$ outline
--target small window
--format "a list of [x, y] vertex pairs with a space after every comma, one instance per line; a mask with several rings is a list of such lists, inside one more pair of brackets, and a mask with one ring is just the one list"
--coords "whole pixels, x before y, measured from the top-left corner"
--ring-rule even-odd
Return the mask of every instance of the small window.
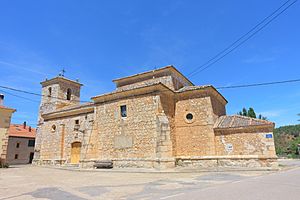
[[20, 143], [17, 143], [16, 146], [16, 148], [19, 148], [20, 147]]
[[54, 125], [52, 125], [51, 130], [53, 132], [57, 131], [56, 130], [56, 126]]
[[70, 88], [68, 88], [67, 91], [67, 100], [71, 100], [71, 94], [72, 92]]
[[127, 117], [127, 110], [126, 105], [122, 105], [121, 107], [120, 105], [121, 117]]
[[28, 143], [28, 147], [34, 147], [35, 145], [35, 140], [29, 140]]
[[18, 154], [15, 154], [15, 159], [18, 159]]
[[186, 115], [186, 119], [189, 121], [193, 120], [193, 114], [189, 113]]
[[75, 120], [75, 124], [74, 129], [76, 131], [78, 131], [80, 127], [79, 122], [79, 120]]
[[48, 89], [48, 96], [51, 97], [52, 93], [52, 88], [50, 86]]

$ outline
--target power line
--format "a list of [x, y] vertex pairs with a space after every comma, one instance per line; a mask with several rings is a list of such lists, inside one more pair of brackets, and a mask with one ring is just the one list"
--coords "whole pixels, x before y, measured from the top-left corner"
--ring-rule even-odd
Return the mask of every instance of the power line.
[[[254, 87], [272, 85], [283, 84], [287, 83], [300, 82], [300, 79], [294, 79], [290, 80], [277, 81], [269, 82], [258, 83], [248, 84], [238, 85], [228, 86], [224, 86], [214, 87], [219, 90], [228, 89], [234, 89], [241, 88]], [[45, 96], [46, 95], [42, 95], [26, 91], [18, 89], [8, 87], [4, 86], [0, 86], [0, 88], [4, 88], [8, 89], [9, 88], [11, 90], [25, 93], [35, 95], [41, 96]], [[11, 95], [14, 96], [28, 100], [36, 102], [39, 102], [25, 97], [9, 93], [5, 91], [1, 90], [0, 91]], [[164, 90], [159, 90], [162, 91], [171, 91], [170, 89], [166, 89]], [[128, 97], [138, 96], [136, 95], [132, 95]], [[117, 94], [116, 92], [115, 94]], [[54, 98], [53, 96], [52, 98]]]
[[228, 86], [224, 86], [216, 87], [216, 89], [229, 89], [240, 88], [251, 87], [262, 86], [271, 85], [280, 84], [289, 83], [296, 82], [300, 82], [300, 79], [295, 79], [293, 80], [288, 80], [280, 81], [268, 82], [262, 83], [246, 84], [242, 85]]
[[[62, 98], [50, 96], [48, 95], [44, 95], [40, 94], [27, 91], [23, 90], [10, 87], [6, 86], [1, 86], [0, 84], [0, 88], [1, 88], [17, 92], [28, 94], [42, 97], [52, 98], [62, 100], [67, 100]], [[69, 101], [79, 102], [86, 103], [91, 101], [84, 101], [74, 100], [70, 100]]]
[[[277, 12], [282, 8], [289, 2], [292, 0], [289, 0], [287, 1], [265, 18], [259, 23], [242, 36], [227, 47], [200, 66], [191, 72], [188, 76], [192, 77], [210, 67], [217, 62], [226, 56], [239, 47], [243, 44], [250, 39], [260, 31], [273, 21], [290, 7], [298, 1], [299, 0], [296, 0], [291, 3], [280, 12], [278, 13]], [[258, 29], [257, 28], [261, 25], [263, 25]], [[272, 16], [276, 13], [277, 13], [275, 16]], [[268, 21], [266, 21], [270, 18], [272, 18]], [[242, 39], [246, 37], [246, 39], [242, 40]], [[226, 53], [225, 52], [228, 50], [230, 50]], [[225, 54], [223, 55], [222, 55], [224, 52]], [[267, 22], [264, 24], [262, 23]], [[253, 30], [257, 29], [256, 31]], [[249, 33], [254, 32], [251, 34]], [[245, 36], [250, 35], [247, 37]], [[223, 56], [219, 57], [221, 55]], [[232, 49], [230, 48], [233, 47]], [[210, 62], [213, 61], [212, 63]]]
[[273, 15], [284, 6], [290, 1], [292, 0], [288, 0], [277, 9], [274, 11], [260, 22], [252, 28], [249, 31], [242, 35], [242, 36], [232, 43], [227, 47], [217, 54], [211, 58], [206, 62], [194, 70], [190, 73], [189, 72], [188, 76], [194, 73], [200, 69], [204, 66], [208, 64], [219, 56], [223, 53], [225, 52], [237, 43], [246, 36], [253, 31], [262, 24]]
[[39, 103], [39, 101], [31, 99], [25, 97], [10, 93], [6, 91], [2, 90], [0, 90], [0, 92], [10, 95], [16, 97], [24, 99], [32, 102]]

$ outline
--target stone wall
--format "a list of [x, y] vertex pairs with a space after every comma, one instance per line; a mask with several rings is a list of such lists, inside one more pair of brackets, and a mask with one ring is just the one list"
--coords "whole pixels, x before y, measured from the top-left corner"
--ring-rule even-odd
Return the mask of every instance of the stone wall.
[[[127, 158], [156, 158], [156, 150], [157, 137], [156, 114], [158, 107], [158, 103], [154, 104], [155, 96], [149, 95], [108, 102], [104, 104], [96, 105], [96, 115], [99, 138], [99, 159], [113, 159], [115, 160]], [[127, 117], [122, 118], [120, 112], [120, 106], [126, 105], [127, 109]]]
[[214, 119], [215, 122], [219, 116], [226, 115], [226, 111], [225, 104], [221, 102], [218, 98], [211, 97], [210, 100], [211, 100], [211, 104], [213, 109]]
[[216, 131], [215, 136], [216, 134], [215, 142], [216, 150], [216, 154], [221, 156], [226, 155], [252, 155], [268, 157], [276, 157], [273, 133], [272, 132], [272, 128], [267, 128], [251, 127], [253, 128], [233, 130]]
[[1, 109], [0, 107], [0, 159], [5, 161], [7, 153], [8, 137], [8, 132], [11, 120], [11, 116], [14, 111], [14, 110]]
[[253, 156], [206, 156], [204, 157], [190, 157], [186, 158], [182, 157], [176, 159], [176, 165], [177, 167], [205, 169], [210, 170], [218, 169], [223, 168], [228, 168], [232, 170], [235, 169], [270, 169], [277, 169], [278, 167], [277, 159], [275, 158], [260, 158]]
[[[40, 130], [40, 136], [41, 141], [39, 157], [37, 162], [49, 161], [54, 164], [56, 160], [59, 163], [70, 163], [71, 153], [71, 144], [75, 142], [81, 142], [81, 152], [80, 159], [93, 159], [97, 153], [97, 137], [94, 131], [95, 130], [94, 123], [94, 113], [85, 113], [76, 116], [72, 116], [51, 120], [47, 120], [41, 125]], [[75, 125], [75, 120], [79, 120], [79, 125]], [[56, 126], [54, 131], [53, 126]]]
[[[80, 86], [76, 84], [74, 84], [67, 82], [59, 82], [48, 85], [42, 88], [42, 94], [43, 96], [41, 102], [40, 111], [40, 115], [46, 113], [53, 112], [62, 107], [77, 104], [79, 104], [80, 96]], [[71, 94], [71, 100], [67, 100], [67, 89], [71, 89], [72, 93]], [[51, 97], [49, 91], [49, 90], [51, 87]]]
[[[179, 98], [176, 103], [175, 122], [176, 151], [176, 157], [181, 156], [196, 156], [213, 155], [215, 154], [214, 143], [214, 139], [213, 124], [214, 126], [213, 114], [210, 97], [200, 93], [196, 95], [185, 94], [183, 97], [182, 95], [177, 98]], [[193, 119], [189, 120], [186, 118], [188, 114], [193, 114]]]
[[1, 160], [5, 160], [6, 158], [7, 151], [8, 137], [8, 129], [6, 128], [0, 128], [0, 158]]
[[[96, 104], [95, 120], [97, 124], [97, 128], [99, 140], [99, 151], [97, 160], [113, 160], [116, 167], [155, 167], [174, 166], [174, 159], [172, 156], [172, 147], [171, 136], [172, 124], [171, 120], [175, 110], [169, 109], [169, 106], [164, 107], [164, 102], [167, 97], [162, 97], [156, 93], [153, 93], [145, 95], [140, 95], [122, 99], [122, 98], [112, 101]], [[121, 106], [126, 106], [127, 112], [127, 117], [121, 117]]]

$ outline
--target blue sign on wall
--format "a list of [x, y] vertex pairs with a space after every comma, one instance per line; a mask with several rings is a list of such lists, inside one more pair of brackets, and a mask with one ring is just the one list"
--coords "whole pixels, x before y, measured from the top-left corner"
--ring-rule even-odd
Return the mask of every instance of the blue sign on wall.
[[266, 138], [272, 138], [274, 136], [271, 134], [266, 134]]

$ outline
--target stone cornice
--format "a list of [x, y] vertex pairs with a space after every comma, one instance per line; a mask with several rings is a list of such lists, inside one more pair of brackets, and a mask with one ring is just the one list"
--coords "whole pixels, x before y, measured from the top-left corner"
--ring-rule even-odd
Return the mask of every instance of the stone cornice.
[[68, 82], [76, 85], [80, 87], [84, 85], [80, 83], [66, 78], [61, 76], [57, 76], [57, 77], [47, 80], [44, 81], [40, 83], [43, 87], [53, 84], [61, 82]]
[[132, 90], [118, 91], [113, 92], [97, 96], [90, 98], [96, 103], [101, 103], [114, 100], [116, 99], [133, 97], [135, 96], [153, 93], [158, 92], [169, 92], [174, 93], [173, 91], [163, 84], [161, 83], [151, 85], [133, 89]]
[[[219, 132], [226, 133], [235, 133], [248, 132], [255, 132], [259, 131], [265, 133], [269, 132], [273, 132], [274, 126], [274, 124], [267, 124], [263, 125], [253, 125], [238, 127], [230, 128], [214, 128], [215, 133], [221, 133]], [[253, 130], [254, 129], [256, 130]], [[252, 130], [254, 131], [251, 131]]]
[[201, 91], [199, 92], [203, 91], [201, 92], [207, 92], [207, 93], [212, 95], [222, 102], [225, 106], [228, 102], [223, 95], [220, 94], [213, 86], [209, 85], [206, 86], [197, 86], [192, 89], [182, 90], [176, 91], [177, 94], [182, 95], [180, 94], [184, 95], [188, 95], [192, 93], [195, 93]]
[[94, 111], [94, 107], [93, 105], [89, 105], [85, 107], [83, 107], [75, 108], [67, 110], [63, 110], [51, 113], [49, 113], [42, 115], [45, 121], [48, 120], [52, 119], [59, 118], [67, 117], [77, 115], [88, 113], [93, 113]]

